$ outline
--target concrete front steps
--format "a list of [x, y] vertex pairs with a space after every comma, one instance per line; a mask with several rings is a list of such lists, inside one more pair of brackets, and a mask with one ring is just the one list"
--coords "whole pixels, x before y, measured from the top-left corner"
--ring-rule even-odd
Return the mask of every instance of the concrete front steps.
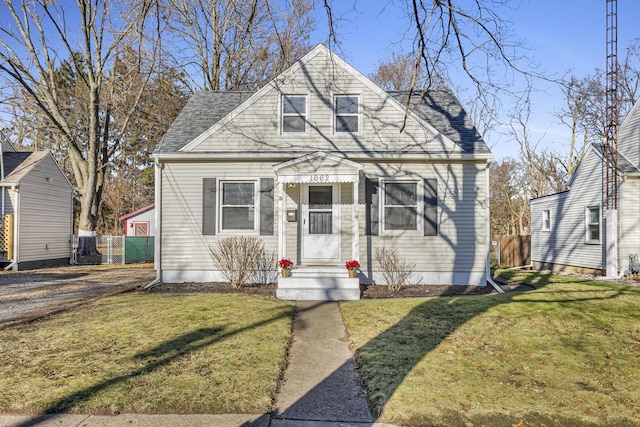
[[281, 277], [278, 278], [278, 287], [276, 293], [277, 298], [285, 300], [320, 300], [325, 301], [356, 300], [360, 300], [360, 293], [359, 278], [349, 278], [347, 270], [342, 266], [298, 266], [290, 272], [290, 276], [285, 278]]

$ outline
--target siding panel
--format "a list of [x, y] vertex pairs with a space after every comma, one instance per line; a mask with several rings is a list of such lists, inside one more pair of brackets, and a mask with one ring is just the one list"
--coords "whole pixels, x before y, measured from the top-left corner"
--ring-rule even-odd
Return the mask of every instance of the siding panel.
[[71, 257], [72, 211], [72, 191], [66, 180], [53, 160], [50, 156], [46, 156], [38, 163], [39, 167], [35, 168], [20, 181], [19, 206], [19, 262], [36, 261]]
[[[581, 163], [572, 182], [571, 191], [555, 195], [536, 199], [531, 202], [531, 254], [533, 262], [548, 263], [597, 269], [604, 269], [604, 244], [606, 240], [603, 208], [602, 161], [591, 149]], [[586, 244], [585, 210], [587, 206], [601, 206], [601, 244]], [[548, 208], [551, 212], [551, 231], [542, 231], [542, 211]]]

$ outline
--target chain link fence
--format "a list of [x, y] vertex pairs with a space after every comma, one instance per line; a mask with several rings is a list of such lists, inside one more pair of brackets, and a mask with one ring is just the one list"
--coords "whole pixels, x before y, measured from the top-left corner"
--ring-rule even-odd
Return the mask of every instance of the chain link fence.
[[[101, 264], [125, 264], [125, 236], [96, 236], [96, 249], [101, 255]], [[76, 264], [77, 260], [76, 256], [78, 244], [78, 235], [73, 235], [72, 255], [73, 263]]]

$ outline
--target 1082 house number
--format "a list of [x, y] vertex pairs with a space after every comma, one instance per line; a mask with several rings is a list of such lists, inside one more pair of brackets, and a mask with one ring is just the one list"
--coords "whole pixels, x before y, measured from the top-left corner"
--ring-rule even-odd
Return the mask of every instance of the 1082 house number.
[[329, 182], [329, 175], [327, 174], [315, 174], [311, 175], [311, 182], [316, 183], [325, 183]]

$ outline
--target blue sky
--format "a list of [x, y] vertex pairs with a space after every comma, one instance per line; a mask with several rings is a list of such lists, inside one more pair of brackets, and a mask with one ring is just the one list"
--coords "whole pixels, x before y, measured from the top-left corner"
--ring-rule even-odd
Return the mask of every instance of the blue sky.
[[[515, 0], [501, 10], [501, 17], [511, 23], [511, 29], [514, 39], [523, 41], [524, 49], [520, 53], [539, 65], [538, 70], [559, 77], [568, 72], [579, 77], [592, 73], [597, 68], [605, 69], [606, 61], [606, 0]], [[353, 66], [366, 75], [372, 73], [380, 61], [386, 59], [392, 50], [399, 51], [404, 38], [405, 46], [409, 48], [411, 40], [405, 36], [408, 23], [401, 6], [406, 0], [334, 0], [334, 13], [340, 20], [338, 31], [342, 44], [340, 54]], [[532, 95], [530, 121], [531, 139], [534, 143], [539, 141], [539, 147], [551, 147], [564, 156], [568, 151], [569, 130], [559, 124], [553, 113], [563, 107], [564, 100], [559, 88], [550, 83], [540, 81], [535, 84], [537, 92]], [[637, 23], [640, 16], [640, 0], [618, 0], [618, 58], [624, 57], [625, 48], [640, 37], [640, 27]], [[485, 137], [497, 158], [519, 155], [517, 143], [504, 136], [494, 133]], [[326, 35], [326, 17], [320, 8], [317, 19], [318, 31], [314, 33], [312, 42], [323, 42]], [[502, 120], [506, 127], [508, 118]]]

